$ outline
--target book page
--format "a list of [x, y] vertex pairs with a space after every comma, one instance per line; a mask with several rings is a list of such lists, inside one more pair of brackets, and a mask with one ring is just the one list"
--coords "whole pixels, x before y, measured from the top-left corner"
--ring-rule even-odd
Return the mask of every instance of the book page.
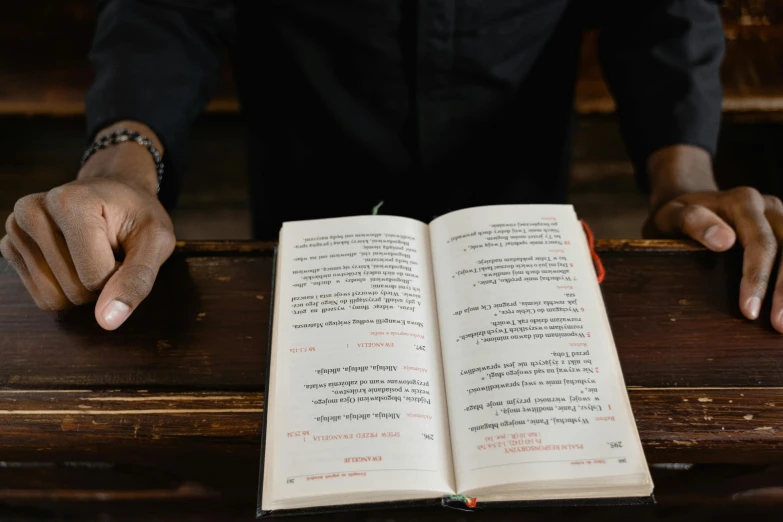
[[346, 504], [368, 492], [421, 491], [420, 496], [429, 498], [453, 491], [453, 475], [427, 225], [410, 219], [387, 216], [362, 216], [357, 217], [285, 223], [281, 234], [276, 295], [276, 339], [273, 354], [263, 503], [266, 509], [301, 506], [303, 498], [322, 497], [316, 505]]
[[541, 488], [546, 481], [647, 473], [605, 310], [583, 230], [570, 206], [546, 205], [483, 207], [458, 211], [436, 219], [430, 227], [456, 479], [458, 492], [528, 481]]

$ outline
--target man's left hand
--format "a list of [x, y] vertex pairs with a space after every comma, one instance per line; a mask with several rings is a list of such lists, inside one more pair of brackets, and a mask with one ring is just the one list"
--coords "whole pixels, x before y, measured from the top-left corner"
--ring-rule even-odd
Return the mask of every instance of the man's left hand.
[[[650, 167], [653, 190], [650, 215], [644, 229], [644, 237], [670, 237], [680, 235], [688, 236], [714, 251], [721, 252], [728, 250], [739, 240], [744, 249], [742, 277], [740, 288], [740, 307], [744, 315], [751, 320], [758, 318], [762, 303], [770, 285], [773, 270], [783, 238], [783, 204], [778, 197], [762, 194], [752, 187], [741, 187], [723, 191], [718, 190], [709, 164], [709, 181], [706, 181], [702, 153], [693, 151], [694, 147], [678, 146], [686, 150], [662, 150], [657, 158], [651, 158]], [[774, 288], [771, 322], [775, 329], [783, 334], [783, 270], [780, 270]]]

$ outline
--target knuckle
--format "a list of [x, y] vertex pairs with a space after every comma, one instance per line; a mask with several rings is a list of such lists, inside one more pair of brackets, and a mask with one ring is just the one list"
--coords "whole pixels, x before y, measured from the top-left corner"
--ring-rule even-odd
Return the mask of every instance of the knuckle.
[[157, 253], [165, 253], [169, 256], [176, 246], [176, 238], [171, 223], [164, 220], [156, 219], [150, 219], [139, 224], [139, 240], [144, 243], [146, 248]]
[[779, 197], [771, 195], [764, 196], [767, 208], [767, 209], [780, 212], [783, 211], [783, 203]]
[[694, 205], [688, 205], [683, 209], [682, 214], [682, 224], [684, 229], [692, 228], [696, 226], [703, 215], [703, 212], [701, 207]]
[[111, 265], [103, 266], [95, 260], [89, 258], [79, 259], [74, 257], [74, 265], [83, 267], [79, 272], [79, 279], [82, 286], [90, 292], [97, 292], [101, 290], [115, 271], [116, 263], [112, 263]]
[[741, 201], [748, 204], [757, 204], [763, 201], [761, 193], [756, 189], [752, 187], [748, 186], [742, 186], [734, 189], [730, 192], [736, 195], [739, 199]]
[[98, 296], [94, 292], [86, 288], [79, 279], [75, 278], [71, 275], [59, 278], [58, 281], [62, 290], [69, 302], [77, 306], [85, 304], [94, 300]]
[[778, 247], [778, 243], [774, 235], [766, 233], [759, 233], [752, 238], [752, 242], [757, 245], [759, 249], [763, 251], [765, 256], [774, 258], [777, 252]]
[[[21, 255], [12, 244], [9, 236], [5, 236], [0, 242], [0, 254], [17, 273], [27, 288], [36, 306], [43, 311], [49, 311], [53, 310], [52, 306], [45, 300], [35, 294], [32, 288], [29, 287], [29, 282], [36, 283], [34, 278], [28, 269]], [[24, 281], [26, 277], [28, 282]]]
[[145, 298], [150, 292], [156, 278], [156, 271], [145, 265], [131, 265], [124, 268], [124, 273], [123, 296], [127, 298], [132, 302], [137, 302]]
[[5, 230], [10, 239], [12, 239], [18, 242], [21, 242], [23, 237], [21, 225], [20, 227], [19, 223], [19, 219], [16, 213], [14, 212], [7, 217], [5, 224]]
[[770, 274], [766, 272], [759, 270], [753, 270], [748, 276], [748, 280], [753, 287], [762, 288], [766, 288], [770, 281]]
[[88, 256], [80, 257], [76, 257], [72, 255], [74, 265], [81, 268], [78, 272], [81, 285], [90, 292], [97, 292], [101, 290], [115, 271], [116, 266], [116, 262], [108, 263], [104, 266], [95, 259]]
[[85, 278], [81, 281], [83, 286], [90, 292], [97, 292], [101, 290], [105, 286], [106, 280], [105, 278], [99, 279], [96, 275], [96, 277]]
[[68, 184], [54, 188], [47, 193], [44, 200], [47, 208], [56, 215], [66, 215], [78, 207], [91, 197], [90, 188], [79, 185]]
[[34, 228], [36, 222], [43, 216], [42, 199], [42, 194], [32, 194], [19, 199], [15, 204], [13, 214], [19, 227], [26, 231], [30, 229]]
[[71, 290], [64, 290], [69, 300], [73, 304], [77, 306], [83, 305], [93, 301], [95, 297], [93, 293], [88, 291], [75, 289]]
[[6, 233], [10, 236], [13, 234], [15, 219], [15, 213], [10, 213], [5, 222], [5, 229]]
[[8, 262], [11, 267], [19, 273], [21, 266], [21, 257], [11, 245], [11, 242], [9, 236], [5, 236], [0, 242], [0, 253], [4, 259]]
[[50, 293], [43, 296], [43, 300], [49, 308], [51, 310], [64, 310], [70, 308], [72, 305], [65, 295], [57, 293]]
[[171, 251], [174, 249], [176, 242], [175, 236], [172, 230], [168, 227], [162, 224], [156, 224], [151, 231], [151, 232], [154, 243], [162, 250], [167, 251]]
[[61, 186], [50, 190], [45, 197], [45, 203], [48, 209], [52, 210], [54, 212], [58, 212], [65, 206], [69, 191], [67, 186]]

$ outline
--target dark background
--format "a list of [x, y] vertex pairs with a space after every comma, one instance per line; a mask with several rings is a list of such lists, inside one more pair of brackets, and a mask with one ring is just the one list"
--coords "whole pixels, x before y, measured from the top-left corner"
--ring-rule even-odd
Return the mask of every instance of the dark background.
[[[92, 78], [87, 58], [95, 18], [91, 0], [29, 0], [4, 3], [0, 24], [0, 218], [4, 221], [18, 197], [45, 190], [74, 179], [84, 144], [83, 98]], [[752, 185], [767, 193], [783, 195], [783, 0], [727, 0], [722, 8], [728, 48], [723, 73], [725, 95], [723, 128], [716, 168], [722, 186]], [[576, 105], [580, 117], [573, 154], [571, 200], [581, 217], [587, 219], [599, 237], [639, 237], [641, 224], [646, 215], [646, 197], [636, 191], [629, 163], [613, 117], [613, 103], [605, 87], [595, 55], [595, 34], [586, 33]], [[180, 206], [173, 214], [178, 239], [247, 239], [250, 234], [244, 140], [230, 73], [227, 67], [219, 92], [195, 126], [191, 138], [190, 166], [184, 177]]]

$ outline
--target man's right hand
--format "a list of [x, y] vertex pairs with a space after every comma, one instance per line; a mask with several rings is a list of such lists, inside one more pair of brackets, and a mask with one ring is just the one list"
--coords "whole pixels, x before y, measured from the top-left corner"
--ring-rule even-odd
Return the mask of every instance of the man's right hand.
[[[89, 159], [76, 180], [45, 193], [32, 194], [19, 200], [6, 223], [6, 236], [0, 240], [0, 252], [17, 272], [38, 307], [44, 310], [58, 310], [96, 300], [95, 317], [105, 330], [114, 330], [122, 324], [150, 292], [160, 267], [175, 249], [175, 239], [172, 222], [156, 195], [157, 179], [153, 161], [148, 151], [136, 143], [126, 142], [98, 151]], [[130, 128], [150, 137], [161, 151], [160, 143], [148, 127], [132, 122], [123, 122], [104, 130], [101, 134], [121, 127]], [[114, 255], [123, 255], [119, 263]]]

